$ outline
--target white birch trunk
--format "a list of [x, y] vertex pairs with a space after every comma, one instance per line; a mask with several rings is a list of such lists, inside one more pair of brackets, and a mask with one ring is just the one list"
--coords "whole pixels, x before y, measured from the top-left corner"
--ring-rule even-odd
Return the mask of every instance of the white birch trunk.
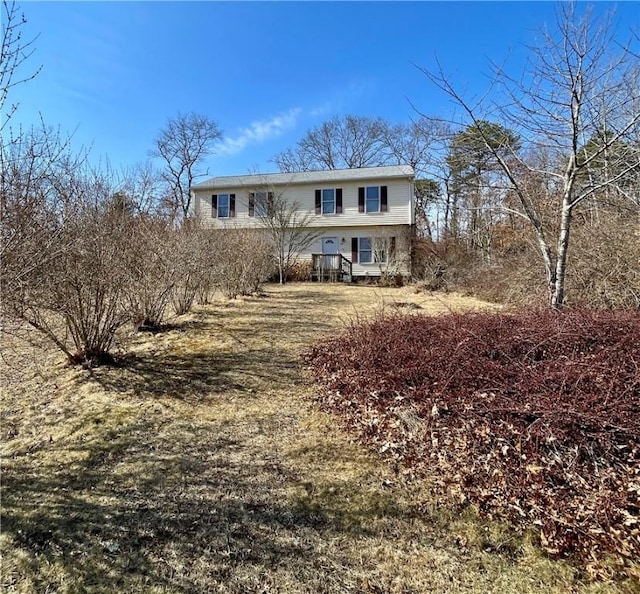
[[569, 205], [567, 197], [564, 198], [561, 216], [561, 224], [558, 237], [557, 252], [555, 271], [555, 277], [552, 289], [551, 300], [551, 306], [557, 310], [563, 306], [565, 298], [565, 283], [569, 242], [571, 219], [572, 211]]

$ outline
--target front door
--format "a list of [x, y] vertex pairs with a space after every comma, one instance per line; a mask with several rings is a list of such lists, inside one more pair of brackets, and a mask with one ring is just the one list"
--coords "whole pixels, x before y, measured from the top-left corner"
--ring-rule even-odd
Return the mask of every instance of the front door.
[[338, 242], [337, 238], [322, 238], [322, 254], [338, 254]]
[[329, 278], [336, 274], [339, 264], [337, 256], [338, 252], [338, 239], [334, 237], [330, 238], [326, 237], [322, 239], [322, 267], [324, 272], [329, 275]]

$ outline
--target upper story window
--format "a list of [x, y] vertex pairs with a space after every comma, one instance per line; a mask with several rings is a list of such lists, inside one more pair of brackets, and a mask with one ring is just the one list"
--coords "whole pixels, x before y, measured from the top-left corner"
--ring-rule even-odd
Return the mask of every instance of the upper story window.
[[380, 188], [376, 186], [365, 187], [365, 207], [366, 212], [380, 212]]
[[229, 218], [229, 194], [219, 194], [218, 197], [218, 209], [217, 207], [218, 212], [217, 214], [218, 218]]
[[235, 217], [235, 194], [228, 194], [216, 194], [212, 195], [212, 218], [226, 218]]
[[256, 216], [261, 217], [267, 216], [268, 213], [273, 204], [273, 192], [261, 191], [258, 191], [249, 193], [248, 213], [250, 217]]
[[387, 186], [367, 186], [358, 188], [358, 202], [359, 212], [374, 213], [383, 212], [387, 212], [388, 208], [387, 190]]
[[335, 189], [322, 189], [322, 214], [335, 214]]
[[343, 212], [342, 201], [342, 188], [328, 188], [326, 189], [319, 189], [315, 190], [315, 213], [324, 215], [329, 214], [340, 214]]

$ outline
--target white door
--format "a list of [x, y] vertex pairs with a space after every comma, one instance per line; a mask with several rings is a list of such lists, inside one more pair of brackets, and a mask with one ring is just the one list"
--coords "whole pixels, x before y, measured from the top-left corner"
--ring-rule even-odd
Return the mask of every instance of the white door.
[[322, 238], [322, 254], [338, 254], [338, 242], [337, 238]]

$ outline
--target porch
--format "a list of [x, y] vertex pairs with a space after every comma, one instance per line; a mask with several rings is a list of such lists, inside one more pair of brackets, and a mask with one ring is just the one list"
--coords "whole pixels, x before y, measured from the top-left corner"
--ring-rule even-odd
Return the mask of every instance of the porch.
[[351, 282], [352, 276], [352, 262], [346, 258], [341, 254], [312, 254], [312, 265], [311, 280], [321, 282]]

